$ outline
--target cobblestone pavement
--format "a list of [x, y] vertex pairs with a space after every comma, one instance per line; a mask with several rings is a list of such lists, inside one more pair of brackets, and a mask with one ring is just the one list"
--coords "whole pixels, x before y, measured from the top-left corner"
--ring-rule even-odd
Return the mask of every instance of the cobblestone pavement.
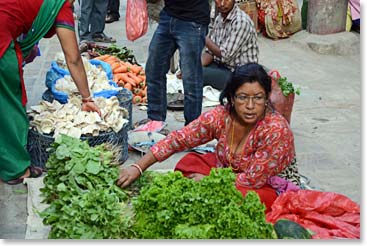
[[[301, 95], [296, 97], [292, 115], [291, 126], [295, 136], [297, 158], [301, 174], [310, 179], [311, 185], [325, 191], [331, 191], [343, 194], [360, 204], [361, 198], [361, 102], [361, 60], [359, 48], [360, 42], [359, 34], [353, 33], [342, 33], [324, 36], [314, 35], [301, 31], [288, 39], [275, 41], [260, 36], [260, 63], [267, 67], [276, 69], [301, 89]], [[26, 210], [27, 189], [25, 185], [10, 186], [0, 183], [0, 238], [22, 239], [25, 235], [27, 217]], [[25, 78], [29, 101], [28, 106], [37, 104], [46, 88], [44, 83], [46, 73], [56, 53], [62, 50], [56, 37], [49, 39], [43, 39], [40, 43], [42, 56], [37, 58], [34, 63], [25, 66]], [[134, 42], [128, 41], [125, 34], [125, 24], [124, 19], [125, 5], [121, 4], [120, 12], [121, 16], [119, 21], [106, 25], [106, 33], [116, 38], [118, 46], [126, 46], [133, 51], [139, 62], [146, 63], [148, 46], [156, 24], [150, 24], [147, 34]], [[182, 111], [169, 111], [167, 121], [169, 130], [178, 129], [184, 125]], [[172, 169], [176, 162], [185, 153], [178, 153], [162, 163], [154, 165], [150, 169]], [[133, 107], [133, 123], [146, 117], [146, 112]], [[126, 164], [130, 164], [140, 156], [130, 151]]]

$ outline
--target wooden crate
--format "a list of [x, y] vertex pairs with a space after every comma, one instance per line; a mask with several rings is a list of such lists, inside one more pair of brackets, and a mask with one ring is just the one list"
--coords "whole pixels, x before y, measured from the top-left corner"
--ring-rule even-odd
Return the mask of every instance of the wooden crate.
[[255, 27], [256, 31], [258, 31], [258, 12], [256, 2], [255, 0], [251, 0], [243, 2], [237, 4], [240, 8], [242, 10], [247, 14], [249, 15], [253, 22]]

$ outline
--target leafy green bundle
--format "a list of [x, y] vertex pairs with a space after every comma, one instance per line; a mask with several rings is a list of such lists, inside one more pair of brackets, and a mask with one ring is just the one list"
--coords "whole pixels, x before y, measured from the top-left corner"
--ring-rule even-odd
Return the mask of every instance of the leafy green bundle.
[[114, 44], [111, 45], [107, 47], [99, 46], [95, 46], [95, 48], [93, 48], [93, 52], [95, 52], [99, 54], [99, 55], [103, 55], [107, 54], [116, 56], [117, 57], [121, 60], [125, 62], [130, 62], [130, 63], [139, 65], [137, 61], [135, 55], [134, 57], [133, 51], [124, 46], [125, 47], [119, 47]]
[[48, 171], [44, 179], [44, 188], [41, 188], [41, 194], [44, 198], [43, 202], [48, 203], [50, 206], [40, 213], [45, 225], [51, 225], [51, 230], [48, 238], [78, 239], [80, 238], [87, 239], [128, 238], [133, 236], [133, 232], [130, 230], [133, 216], [131, 209], [128, 205], [128, 195], [115, 184], [119, 173], [118, 167], [112, 164], [114, 159], [114, 153], [108, 150], [107, 145], [103, 144], [95, 147], [90, 147], [87, 142], [63, 135], [62, 134], [51, 146], [51, 154], [46, 164]]
[[205, 177], [199, 182], [183, 177], [182, 172], [171, 172], [154, 177], [152, 183], [148, 186], [142, 186], [140, 193], [137, 197], [132, 198], [132, 202], [135, 212], [135, 223], [133, 228], [136, 233], [138, 238], [153, 239], [265, 239], [276, 238], [274, 233], [272, 224], [267, 223], [265, 219], [265, 207], [260, 201], [256, 192], [248, 192], [245, 198], [242, 195], [235, 187], [235, 175], [232, 170], [225, 168], [218, 168], [211, 171], [210, 175]]
[[288, 81], [287, 78], [288, 77], [280, 77], [278, 81], [280, 87], [284, 96], [288, 96], [290, 94], [294, 93], [298, 95], [300, 95], [300, 90], [299, 88], [295, 89], [293, 83]]

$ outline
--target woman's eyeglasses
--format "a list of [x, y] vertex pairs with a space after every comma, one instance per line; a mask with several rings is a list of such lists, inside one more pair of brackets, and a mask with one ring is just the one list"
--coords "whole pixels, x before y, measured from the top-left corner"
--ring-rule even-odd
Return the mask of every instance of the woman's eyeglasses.
[[237, 102], [241, 104], [247, 104], [251, 99], [253, 103], [258, 104], [263, 104], [265, 101], [265, 96], [250, 96], [239, 94], [241, 95], [235, 95], [234, 97]]

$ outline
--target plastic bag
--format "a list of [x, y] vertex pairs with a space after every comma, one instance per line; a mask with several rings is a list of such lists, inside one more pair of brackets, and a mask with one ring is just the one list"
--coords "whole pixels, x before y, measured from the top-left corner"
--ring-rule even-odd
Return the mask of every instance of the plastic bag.
[[132, 131], [134, 132], [143, 131], [154, 132], [158, 132], [162, 130], [162, 129], [168, 124], [163, 121], [154, 121], [152, 120], [143, 125], [141, 125], [137, 127]]
[[284, 95], [278, 83], [279, 78], [281, 77], [278, 71], [276, 70], [272, 70], [268, 73], [272, 80], [272, 89], [270, 95], [270, 101], [274, 107], [276, 111], [283, 115], [290, 125], [292, 111], [295, 97], [294, 93], [289, 94], [288, 96], [284, 96]]
[[[56, 63], [58, 62], [53, 61], [49, 70], [46, 75], [46, 79], [45, 83], [47, 88], [52, 92], [54, 98], [61, 103], [64, 104], [68, 102], [68, 94], [62, 91], [56, 90], [55, 86], [58, 79], [62, 78], [66, 75], [70, 75], [70, 72], [68, 70], [61, 67]], [[113, 80], [113, 73], [111, 67], [108, 63], [98, 60], [91, 59], [93, 60], [89, 60], [90, 64], [91, 64], [97, 67], [101, 66], [106, 73], [107, 78], [110, 85], [117, 88], [119, 87]], [[116, 95], [120, 92], [117, 90], [101, 90], [103, 91], [94, 92], [92, 97], [100, 97], [109, 98]]]
[[274, 202], [271, 208], [271, 212], [266, 214], [266, 220], [273, 224], [278, 220], [282, 218], [291, 220], [310, 230], [315, 234], [311, 235], [313, 239], [330, 239], [343, 238], [356, 239], [360, 238], [360, 209], [359, 205], [347, 197], [343, 195], [332, 192], [325, 192], [314, 190], [300, 190], [298, 191], [289, 191], [281, 194]]
[[133, 41], [144, 35], [147, 31], [148, 25], [148, 13], [146, 0], [127, 0], [126, 15], [126, 31], [127, 39], [131, 41]]
[[[55, 87], [56, 83], [59, 78], [58, 78], [54, 80], [51, 87], [51, 91], [55, 99], [61, 103], [62, 104], [64, 104], [68, 102], [68, 93], [62, 91], [58, 91]], [[102, 91], [94, 92], [92, 96], [95, 97], [103, 97], [108, 99], [109, 98], [113, 96], [118, 96], [116, 95], [120, 92], [117, 90], [100, 90]], [[114, 87], [117, 88], [119, 87], [115, 82], [110, 80], [111, 81], [108, 81], [109, 84]]]

